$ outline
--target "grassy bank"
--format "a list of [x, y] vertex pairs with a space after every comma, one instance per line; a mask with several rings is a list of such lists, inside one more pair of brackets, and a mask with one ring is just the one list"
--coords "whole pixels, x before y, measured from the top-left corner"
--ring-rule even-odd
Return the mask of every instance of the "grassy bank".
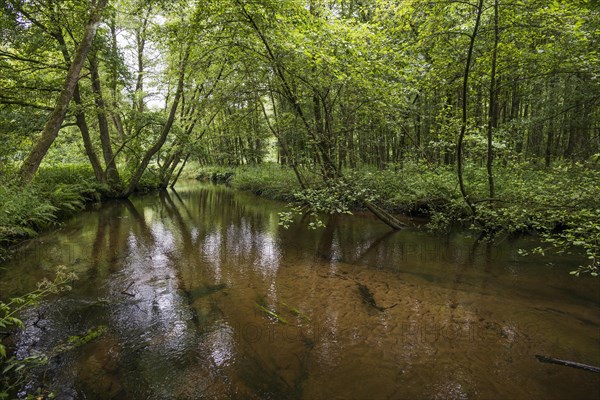
[[600, 254], [600, 170], [590, 165], [569, 164], [548, 169], [540, 169], [533, 165], [522, 163], [495, 167], [496, 196], [489, 199], [486, 169], [482, 166], [469, 165], [465, 169], [465, 179], [467, 190], [477, 209], [477, 219], [473, 218], [460, 193], [454, 168], [440, 167], [434, 168], [421, 164], [406, 164], [402, 167], [379, 170], [364, 168], [360, 170], [345, 171], [346, 183], [324, 187], [318, 176], [304, 171], [312, 189], [302, 192], [291, 169], [273, 164], [230, 168], [220, 167], [201, 168], [197, 174], [198, 178], [228, 183], [235, 188], [273, 199], [294, 202], [310, 202], [323, 206], [320, 210], [357, 210], [363, 207], [361, 199], [368, 199], [389, 212], [430, 218], [427, 228], [441, 233], [459, 225], [488, 237], [495, 237], [499, 235], [536, 234], [541, 236], [544, 245], [536, 250], [541, 253], [548, 250], [563, 252], [575, 249], [585, 252], [588, 262], [584, 267], [591, 266], [590, 272], [596, 273]]

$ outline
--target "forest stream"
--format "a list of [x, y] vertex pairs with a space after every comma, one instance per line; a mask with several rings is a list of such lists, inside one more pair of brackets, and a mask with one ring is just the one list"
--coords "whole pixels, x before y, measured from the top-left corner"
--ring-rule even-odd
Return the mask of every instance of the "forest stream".
[[27, 328], [14, 339], [18, 357], [50, 352], [70, 337], [103, 327], [103, 334], [89, 342], [51, 358], [48, 364], [37, 369], [28, 387], [33, 390], [41, 384], [62, 399], [584, 399], [596, 399], [600, 391], [600, 374], [537, 361], [536, 354], [600, 366], [600, 289], [597, 278], [569, 276], [581, 261], [581, 256], [519, 256], [518, 249], [538, 246], [534, 238], [506, 239], [490, 246], [462, 233], [436, 237], [414, 227], [395, 232], [367, 213], [331, 218], [324, 229], [311, 230], [300, 220], [287, 229], [278, 225], [278, 213], [286, 210], [285, 205], [225, 187], [194, 183], [181, 183], [176, 191], [164, 191], [96, 205], [67, 220], [59, 229], [43, 234], [22, 246], [13, 260], [1, 266], [0, 298], [23, 294], [62, 263], [80, 276], [72, 291], [48, 299], [22, 316]]

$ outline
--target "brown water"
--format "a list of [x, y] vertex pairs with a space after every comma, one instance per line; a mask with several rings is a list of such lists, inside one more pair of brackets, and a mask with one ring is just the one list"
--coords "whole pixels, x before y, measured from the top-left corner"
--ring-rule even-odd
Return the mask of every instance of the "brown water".
[[61, 228], [25, 245], [1, 276], [1, 297], [26, 291], [61, 263], [78, 272], [80, 279], [71, 293], [48, 301], [25, 315], [27, 330], [17, 338], [19, 356], [48, 351], [67, 338], [102, 324], [108, 328], [104, 335], [90, 343], [51, 359], [49, 365], [37, 371], [29, 389], [43, 383], [63, 399], [281, 399], [598, 399], [600, 391], [600, 374], [537, 362], [534, 355], [538, 354], [600, 366], [600, 289], [598, 280], [568, 276], [581, 260], [577, 258], [519, 257], [517, 249], [536, 245], [533, 241], [507, 241], [489, 247], [463, 235], [439, 238], [411, 228], [395, 233], [366, 214], [330, 220], [326, 228], [314, 231], [299, 223], [286, 230], [278, 225], [278, 214], [285, 206], [223, 187], [192, 185], [172, 191], [108, 203], [73, 217]]

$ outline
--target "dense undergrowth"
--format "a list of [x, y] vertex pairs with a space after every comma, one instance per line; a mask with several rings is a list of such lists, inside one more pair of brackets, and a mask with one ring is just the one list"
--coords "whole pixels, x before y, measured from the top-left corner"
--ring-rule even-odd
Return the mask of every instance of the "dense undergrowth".
[[[69, 214], [80, 210], [89, 202], [97, 202], [109, 195], [109, 186], [97, 182], [91, 168], [87, 165], [71, 164], [41, 168], [32, 183], [28, 185], [19, 185], [15, 171], [7, 171], [0, 178], [0, 262], [10, 255], [10, 246], [23, 240], [36, 236], [39, 231], [57, 225], [61, 218]], [[158, 188], [159, 181], [156, 175], [150, 170], [143, 177], [138, 186], [138, 191], [148, 191]]]
[[534, 234], [541, 236], [543, 245], [534, 250], [540, 254], [550, 250], [558, 252], [580, 251], [585, 253], [588, 260], [576, 273], [584, 271], [597, 275], [600, 256], [600, 171], [595, 165], [571, 164], [544, 169], [525, 163], [498, 166], [495, 173], [496, 197], [489, 199], [486, 170], [483, 166], [470, 165], [465, 170], [465, 180], [469, 195], [475, 205], [476, 217], [472, 215], [460, 193], [454, 168], [436, 167], [411, 163], [382, 170], [366, 168], [344, 172], [345, 179], [341, 182], [325, 185], [317, 175], [304, 171], [311, 187], [302, 191], [291, 169], [272, 164], [231, 168], [211, 167], [200, 169], [198, 178], [228, 183], [235, 188], [251, 192], [268, 198], [296, 203], [295, 211], [307, 210], [302, 205], [310, 204], [310, 208], [323, 212], [349, 212], [362, 208], [365, 200], [371, 201], [389, 212], [408, 215], [428, 217], [427, 228], [433, 231], [446, 232], [456, 227], [469, 228], [489, 240], [503, 235]]

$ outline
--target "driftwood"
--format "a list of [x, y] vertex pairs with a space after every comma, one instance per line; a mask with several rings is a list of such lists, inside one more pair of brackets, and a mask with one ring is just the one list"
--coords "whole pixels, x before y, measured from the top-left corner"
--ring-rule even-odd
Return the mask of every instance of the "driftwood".
[[123, 294], [127, 295], [131, 297], [135, 297], [135, 294], [133, 293], [128, 292], [129, 288], [134, 284], [134, 281], [132, 281], [127, 287], [125, 290], [121, 291], [121, 294]]
[[551, 357], [547, 357], [539, 355], [535, 355], [538, 361], [544, 363], [548, 363], [566, 366], [574, 368], [586, 370], [591, 372], [600, 373], [600, 367], [593, 366], [585, 364], [575, 362], [571, 361], [556, 359]]

